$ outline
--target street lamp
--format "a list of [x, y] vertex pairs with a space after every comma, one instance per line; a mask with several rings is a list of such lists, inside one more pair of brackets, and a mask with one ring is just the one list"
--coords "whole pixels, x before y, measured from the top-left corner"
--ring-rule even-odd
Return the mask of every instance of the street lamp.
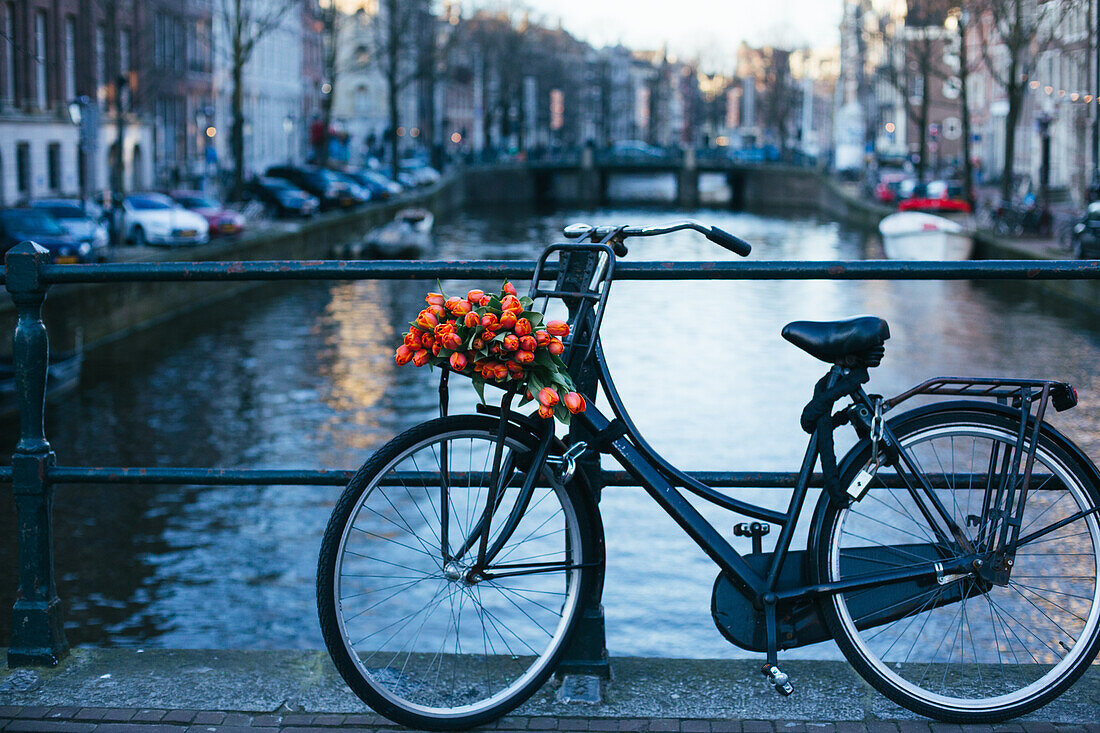
[[282, 122], [282, 126], [286, 139], [286, 147], [287, 161], [288, 165], [293, 164], [293, 155], [291, 137], [294, 127], [294, 118], [289, 114], [284, 117]]
[[1047, 204], [1050, 174], [1050, 128], [1053, 118], [1049, 112], [1043, 111], [1036, 117], [1036, 124], [1041, 140], [1040, 187], [1040, 199], [1043, 204]]
[[82, 95], [72, 100], [68, 106], [68, 110], [71, 122], [78, 127], [78, 139], [77, 153], [78, 165], [78, 180], [80, 191], [81, 209], [86, 210], [87, 190], [87, 153], [89, 145], [89, 129], [92, 123], [92, 115], [86, 114], [90, 101], [89, 97]]

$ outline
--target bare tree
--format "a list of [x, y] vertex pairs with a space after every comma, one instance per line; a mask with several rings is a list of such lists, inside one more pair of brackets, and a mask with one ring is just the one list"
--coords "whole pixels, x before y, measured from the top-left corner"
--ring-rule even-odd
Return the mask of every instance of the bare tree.
[[919, 142], [916, 169], [918, 181], [924, 183], [928, 160], [928, 133], [931, 83], [937, 79], [945, 78], [947, 74], [940, 63], [942, 47], [947, 42], [947, 32], [944, 24], [950, 5], [949, 0], [926, 0], [918, 3], [910, 3], [903, 28], [895, 28], [891, 38], [887, 28], [882, 28], [889, 54], [881, 70], [884, 77], [901, 97], [908, 121], [916, 128]]
[[231, 198], [239, 198], [243, 189], [244, 159], [244, 143], [243, 78], [245, 66], [249, 63], [258, 42], [270, 32], [279, 26], [287, 12], [301, 5], [301, 0], [221, 0], [220, 13], [228, 42], [227, 52], [229, 57], [231, 82], [231, 102], [230, 145], [234, 168], [233, 173]]
[[980, 39], [985, 67], [995, 82], [1005, 90], [1008, 106], [1005, 121], [1004, 166], [1001, 183], [1001, 198], [1009, 201], [1012, 193], [1017, 129], [1024, 101], [1025, 92], [1037, 57], [1048, 48], [1072, 0], [972, 0]]
[[776, 137], [781, 154], [786, 152], [791, 120], [796, 118], [796, 100], [800, 97], [791, 74], [790, 61], [791, 51], [777, 48], [762, 49], [764, 94], [761, 103], [761, 117], [766, 130], [771, 130]]

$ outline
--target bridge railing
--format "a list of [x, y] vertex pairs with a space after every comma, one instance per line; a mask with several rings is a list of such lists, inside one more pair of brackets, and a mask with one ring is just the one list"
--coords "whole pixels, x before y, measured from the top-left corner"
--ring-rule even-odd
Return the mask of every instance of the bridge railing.
[[[55, 577], [51, 513], [54, 484], [344, 485], [352, 476], [351, 470], [98, 467], [58, 465], [44, 430], [44, 411], [48, 358], [48, 336], [41, 309], [50, 286], [73, 283], [174, 282], [227, 281], [461, 279], [531, 278], [534, 261], [279, 261], [122, 263], [90, 265], [53, 265], [43, 248], [26, 242], [8, 251], [1, 278], [17, 310], [12, 349], [20, 419], [19, 436], [10, 469], [0, 469], [0, 483], [10, 482], [17, 512], [18, 584], [8, 656], [9, 665], [55, 665], [68, 651]], [[721, 262], [622, 262], [616, 266], [617, 279], [652, 280], [872, 279], [877, 280], [1011, 280], [1100, 279], [1100, 261], [1003, 261], [943, 262], [837, 261], [812, 262], [725, 261]], [[607, 668], [602, 615], [597, 597], [586, 608], [583, 627], [566, 663], [575, 670], [605, 673]], [[720, 487], [792, 488], [796, 474], [752, 471], [696, 473], [701, 480]], [[622, 472], [597, 471], [599, 487], [631, 484]]]

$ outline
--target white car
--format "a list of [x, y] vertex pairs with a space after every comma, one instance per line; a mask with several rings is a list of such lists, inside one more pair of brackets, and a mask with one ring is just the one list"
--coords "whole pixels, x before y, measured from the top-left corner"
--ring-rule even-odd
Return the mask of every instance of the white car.
[[178, 245], [203, 244], [209, 241], [209, 226], [207, 220], [200, 214], [187, 210], [167, 196], [155, 193], [141, 193], [128, 196], [123, 200], [123, 229], [125, 241], [141, 246], [148, 244], [173, 246]]

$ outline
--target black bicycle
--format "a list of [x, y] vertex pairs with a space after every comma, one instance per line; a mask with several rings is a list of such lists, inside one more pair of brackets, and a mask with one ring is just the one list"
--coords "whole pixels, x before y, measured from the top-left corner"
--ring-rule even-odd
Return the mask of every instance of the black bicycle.
[[[1043, 419], [1048, 408], [1064, 410], [1077, 404], [1073, 387], [1052, 380], [935, 378], [889, 399], [864, 392], [869, 370], [882, 360], [889, 326], [872, 315], [832, 322], [794, 322], [782, 329], [785, 339], [831, 366], [801, 416], [809, 443], [786, 512], [755, 506], [702, 483], [659, 457], [633, 424], [616, 389], [597, 337], [618, 257], [626, 255], [625, 239], [690, 228], [742, 256], [751, 246], [716, 228], [680, 222], [662, 227], [568, 227], [565, 234], [580, 242], [551, 245], [539, 258], [529, 295], [545, 304], [560, 298], [569, 308], [572, 327], [564, 357], [574, 379], [594, 374], [610, 407], [610, 416], [593, 406], [576, 416], [586, 440], [558, 439], [551, 420], [534, 419], [511, 409], [515, 389], [505, 391], [499, 407], [482, 405], [477, 415], [447, 415], [447, 372], [440, 382], [441, 417], [417, 426], [390, 441], [362, 466], [335, 506], [321, 547], [317, 591], [322, 631], [333, 661], [353, 691], [382, 715], [415, 728], [448, 729], [480, 725], [518, 706], [546, 681], [561, 658], [605, 558], [599, 510], [578, 459], [610, 454], [719, 566], [711, 603], [714, 622], [729, 642], [767, 655], [762, 671], [779, 692], [789, 695], [793, 686], [778, 664], [778, 651], [832, 638], [858, 673], [888, 698], [913, 711], [942, 720], [971, 723], [1000, 721], [1039, 708], [1063, 692], [1089, 668], [1100, 646], [1100, 474], [1081, 450]], [[752, 538], [753, 551], [742, 554], [687, 501], [683, 490], [750, 519], [734, 531]], [[795, 526], [819, 462], [824, 485], [814, 510], [805, 550], [791, 549]], [[838, 463], [832, 434], [840, 424], [854, 428], [859, 441]], [[915, 396], [952, 396], [902, 412], [893, 410]], [[772, 526], [779, 528], [769, 552], [761, 539]]]

